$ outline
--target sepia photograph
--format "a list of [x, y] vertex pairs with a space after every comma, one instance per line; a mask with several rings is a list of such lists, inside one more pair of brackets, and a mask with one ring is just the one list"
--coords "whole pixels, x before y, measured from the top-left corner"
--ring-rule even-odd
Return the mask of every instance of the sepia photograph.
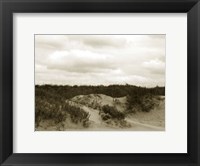
[[35, 56], [35, 131], [165, 131], [165, 84], [166, 34], [160, 34], [93, 34], [37, 34], [34, 36]]

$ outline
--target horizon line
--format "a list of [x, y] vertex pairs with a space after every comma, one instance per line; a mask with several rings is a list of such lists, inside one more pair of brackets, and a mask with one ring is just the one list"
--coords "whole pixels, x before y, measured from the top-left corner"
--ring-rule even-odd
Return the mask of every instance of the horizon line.
[[160, 85], [152, 86], [143, 86], [131, 84], [113, 84], [105, 85], [101, 84], [97, 85], [80, 85], [74, 84], [76, 85], [62, 84], [35, 84], [35, 86], [72, 86], [70, 87], [76, 86], [80, 87], [81, 86], [106, 86], [104, 87], [108, 86], [106, 87], [111, 86], [117, 86], [115, 85], [120, 86], [132, 86], [139, 87], [150, 88], [161, 87], [165, 87], [165, 85], [161, 86]]

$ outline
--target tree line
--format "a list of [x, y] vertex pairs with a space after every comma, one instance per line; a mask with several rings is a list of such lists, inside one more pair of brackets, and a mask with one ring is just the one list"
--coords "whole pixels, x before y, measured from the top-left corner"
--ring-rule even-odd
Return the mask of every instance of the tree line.
[[35, 88], [35, 93], [36, 97], [39, 96], [43, 98], [51, 100], [51, 99], [59, 101], [69, 99], [75, 96], [79, 95], [98, 94], [104, 94], [112, 97], [116, 97], [131, 96], [134, 94], [140, 95], [139, 96], [147, 94], [156, 95], [165, 95], [165, 87], [159, 87], [157, 86], [153, 88], [142, 87], [126, 84], [128, 85], [116, 85], [102, 86], [104, 85], [96, 86], [76, 86], [78, 85], [72, 86], [67, 85], [61, 86], [63, 85], [36, 85]]

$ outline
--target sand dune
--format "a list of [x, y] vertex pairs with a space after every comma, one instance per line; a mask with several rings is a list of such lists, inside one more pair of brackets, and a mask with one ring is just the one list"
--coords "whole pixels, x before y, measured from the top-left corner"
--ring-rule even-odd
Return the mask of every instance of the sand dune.
[[[81, 125], [83, 124], [73, 124], [69, 117], [63, 122], [58, 124], [54, 124], [52, 120], [43, 120], [40, 124], [40, 126], [35, 130], [40, 131], [55, 131], [59, 130], [66, 131], [165, 131], [165, 96], [158, 96], [153, 99], [155, 106], [150, 112], [137, 111], [131, 114], [127, 114], [127, 97], [114, 98], [103, 94], [91, 94], [89, 95], [79, 95], [65, 101], [70, 105], [81, 108], [84, 111], [89, 113], [89, 127], [86, 128]], [[125, 114], [125, 119], [121, 122], [127, 125], [121, 126], [115, 121], [110, 120], [110, 123], [105, 123], [107, 122], [101, 119], [100, 111], [104, 105], [108, 105], [116, 108], [121, 113]]]
[[75, 105], [83, 109], [84, 111], [89, 112], [90, 116], [91, 126], [87, 129], [83, 129], [86, 130], [111, 130], [115, 129], [122, 130], [145, 131], [160, 131], [164, 130], [165, 124], [165, 113], [164, 109], [165, 101], [164, 96], [159, 96], [159, 100], [155, 100], [155, 104], [156, 104], [155, 108], [149, 112], [145, 112], [139, 111], [133, 114], [127, 116], [125, 119], [130, 125], [130, 127], [120, 128], [116, 128], [113, 126], [106, 125], [102, 120], [99, 114], [99, 109], [103, 107], [101, 106], [107, 105], [116, 107], [119, 111], [124, 112], [126, 111], [127, 98], [126, 97], [114, 98], [111, 97], [103, 94], [92, 94], [88, 95], [82, 95], [76, 96], [69, 100], [66, 101], [70, 103], [70, 104]]

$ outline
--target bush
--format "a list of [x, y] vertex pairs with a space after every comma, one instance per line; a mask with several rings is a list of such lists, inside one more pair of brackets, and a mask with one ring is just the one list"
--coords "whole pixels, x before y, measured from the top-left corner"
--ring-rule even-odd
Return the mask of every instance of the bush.
[[154, 108], [155, 104], [153, 98], [153, 96], [148, 94], [149, 95], [145, 95], [142, 99], [142, 106], [141, 104], [142, 111], [147, 112], [148, 112]]
[[38, 127], [40, 122], [43, 120], [53, 120], [56, 124], [61, 122], [65, 120], [67, 116], [67, 114], [61, 110], [61, 108], [59, 104], [51, 104], [43, 99], [39, 98], [36, 98], [35, 103], [35, 117], [36, 127]]
[[103, 106], [100, 112], [101, 117], [104, 122], [108, 125], [110, 126], [117, 127], [117, 126], [121, 128], [127, 127], [131, 127], [131, 126], [125, 119], [125, 115], [117, 110], [116, 108], [108, 105], [104, 105], [106, 106]]
[[135, 113], [135, 109], [142, 110], [140, 111], [148, 112], [153, 109], [155, 105], [153, 99], [153, 95], [149, 94], [139, 94], [135, 93], [137, 94], [132, 94], [127, 96], [128, 107], [127, 107], [130, 112], [133, 112], [133, 109]]
[[137, 94], [132, 94], [127, 96], [128, 108], [131, 109], [134, 107], [132, 106], [141, 105], [141, 96], [140, 96]]
[[89, 125], [89, 120], [90, 114], [87, 112], [86, 112], [82, 109], [76, 106], [72, 106], [68, 104], [65, 104], [63, 108], [63, 110], [69, 114], [71, 119], [73, 123], [78, 124], [82, 124], [84, 128], [85, 127], [88, 127]]
[[86, 112], [80, 108], [75, 106], [72, 106], [67, 103], [65, 103], [61, 105], [60, 103], [56, 103], [56, 101], [52, 104], [45, 100], [37, 97], [35, 103], [35, 117], [36, 127], [38, 127], [41, 121], [44, 120], [53, 120], [54, 123], [57, 124], [65, 121], [67, 117], [70, 117], [71, 121], [76, 124], [82, 124], [83, 127], [88, 127], [89, 125], [89, 113]]
[[101, 112], [101, 116], [103, 120], [112, 119], [116, 119], [120, 120], [125, 118], [125, 115], [117, 110], [116, 108], [108, 105], [105, 105], [101, 108], [103, 109], [99, 112]]

